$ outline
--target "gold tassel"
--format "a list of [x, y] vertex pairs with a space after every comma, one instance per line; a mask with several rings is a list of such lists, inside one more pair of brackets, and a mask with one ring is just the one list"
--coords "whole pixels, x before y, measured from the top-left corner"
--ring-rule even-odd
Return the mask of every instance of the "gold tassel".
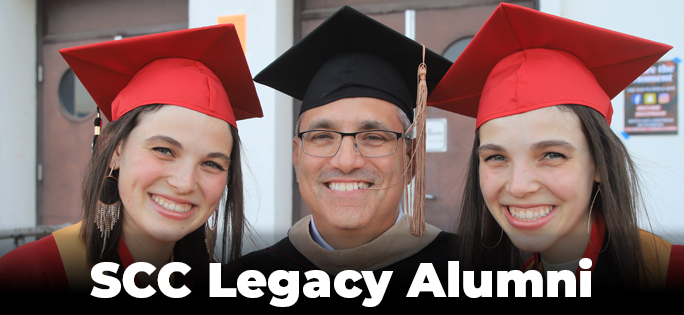
[[425, 170], [426, 148], [426, 106], [428, 93], [426, 79], [427, 67], [425, 63], [425, 46], [423, 46], [423, 62], [419, 65], [417, 74], [418, 80], [416, 107], [416, 114], [414, 120], [416, 131], [415, 164], [415, 176], [413, 200], [413, 216], [411, 224], [411, 234], [421, 236], [425, 234]]

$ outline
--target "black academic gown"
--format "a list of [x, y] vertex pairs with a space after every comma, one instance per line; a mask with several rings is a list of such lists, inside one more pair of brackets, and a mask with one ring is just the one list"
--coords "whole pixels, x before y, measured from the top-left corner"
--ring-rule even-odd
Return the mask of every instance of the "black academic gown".
[[[336, 269], [330, 266], [320, 267], [306, 256], [313, 257], [317, 254], [310, 252], [302, 253], [293, 242], [301, 242], [302, 235], [296, 236], [299, 224], [299, 231], [306, 231], [306, 241], [311, 238], [308, 229], [309, 218], [307, 217], [293, 226], [287, 237], [270, 247], [245, 255], [230, 266], [224, 267], [223, 287], [235, 287], [239, 275], [246, 270], [258, 270], [268, 279], [269, 275], [277, 270], [295, 271], [299, 272], [299, 298], [293, 307], [310, 306], [335, 306], [364, 308], [361, 303], [371, 296], [363, 279], [354, 282], [347, 280], [347, 288], [358, 287], [362, 292], [357, 298], [345, 298], [338, 295], [334, 287], [336, 273], [343, 269], [362, 270], [372, 270], [378, 282], [384, 270], [392, 272], [388, 287], [379, 304], [374, 308], [397, 308], [399, 302], [405, 301], [418, 269], [422, 263], [432, 264], [442, 286], [446, 292], [448, 273], [448, 260], [455, 260], [453, 253], [457, 252], [454, 247], [456, 235], [442, 231], [432, 226], [428, 226], [427, 233], [432, 234], [429, 240], [417, 243], [403, 240], [417, 237], [409, 235], [408, 224], [399, 222], [390, 230], [365, 246], [365, 254], [357, 257], [364, 257], [375, 262], [359, 262], [358, 268], [352, 266], [355, 262], [342, 257], [338, 260], [349, 266]], [[330, 297], [307, 298], [301, 290], [308, 282], [304, 273], [311, 270], [323, 270], [325, 268], [330, 280]], [[237, 294], [239, 300], [254, 306], [269, 306], [274, 295], [267, 288], [262, 288], [264, 296], [254, 299], [247, 299]], [[397, 251], [392, 249], [385, 241], [392, 239], [398, 244], [404, 244], [408, 247], [414, 247], [413, 253], [399, 259], [394, 255]], [[419, 293], [418, 299], [430, 299], [434, 302], [434, 294], [427, 292]], [[428, 281], [423, 277], [417, 277], [420, 283]], [[410, 302], [417, 302], [416, 298], [412, 298]], [[307, 226], [306, 230], [300, 226]], [[406, 248], [401, 246], [400, 251]], [[328, 251], [331, 253], [340, 251]]]

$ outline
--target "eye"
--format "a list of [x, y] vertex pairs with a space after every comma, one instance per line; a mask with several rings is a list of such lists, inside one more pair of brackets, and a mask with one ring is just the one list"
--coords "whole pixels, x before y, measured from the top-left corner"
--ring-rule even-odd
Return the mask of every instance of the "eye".
[[484, 158], [484, 161], [487, 162], [491, 161], [492, 162], [501, 162], [505, 161], [505, 159], [502, 155], [496, 154], [495, 155], [491, 155]]
[[173, 156], [174, 154], [172, 150], [168, 148], [162, 147], [154, 147], [156, 148], [152, 148], [152, 150], [163, 155]]
[[567, 159], [567, 157], [563, 154], [555, 152], [549, 152], [545, 153], [543, 158], [546, 159], [554, 160], [557, 159]]
[[306, 146], [315, 146], [319, 147], [332, 146], [338, 141], [339, 135], [335, 133], [327, 131], [313, 131], [305, 133], [303, 137], [303, 141]]
[[[368, 133], [363, 133], [358, 135], [357, 138], [359, 144], [365, 147], [377, 147], [384, 146], [388, 145], [389, 141], [390, 134], [379, 132], [372, 132]], [[393, 136], [395, 135], [391, 134]]]
[[309, 133], [309, 138], [312, 140], [319, 140], [332, 139], [334, 138], [332, 134], [329, 132], [311, 132], [313, 133]]
[[223, 171], [225, 170], [223, 166], [220, 165], [220, 164], [213, 161], [207, 161], [203, 163], [203, 165], [208, 167], [217, 169], [218, 170]]
[[365, 133], [361, 135], [361, 140], [366, 141], [388, 141], [389, 137], [386, 133], [376, 132], [372, 132], [374, 133]]

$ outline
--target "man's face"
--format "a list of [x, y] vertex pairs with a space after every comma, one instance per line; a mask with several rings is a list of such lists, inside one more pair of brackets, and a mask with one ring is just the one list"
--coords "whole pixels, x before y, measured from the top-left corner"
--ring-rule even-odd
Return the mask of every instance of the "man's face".
[[[299, 138], [294, 137], [294, 146], [293, 161], [302, 197], [311, 210], [317, 229], [326, 241], [336, 248], [333, 238], [347, 236], [366, 238], [370, 241], [391, 227], [397, 219], [399, 203], [402, 195], [404, 184], [403, 174], [408, 158], [405, 141], [399, 138], [396, 152], [389, 156], [369, 158], [354, 150], [354, 137], [342, 137], [342, 142], [337, 154], [331, 157], [318, 157], [309, 155], [304, 152]], [[367, 130], [384, 130], [404, 132], [394, 104], [374, 98], [347, 98], [308, 110], [302, 114], [299, 132], [318, 129], [330, 130], [348, 133]]]

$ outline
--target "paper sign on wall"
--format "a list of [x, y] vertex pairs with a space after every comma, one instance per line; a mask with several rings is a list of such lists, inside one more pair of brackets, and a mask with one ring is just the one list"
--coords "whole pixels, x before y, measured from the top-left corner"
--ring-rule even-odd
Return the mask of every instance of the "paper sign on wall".
[[239, 39], [242, 45], [243, 51], [246, 51], [246, 14], [238, 14], [236, 15], [232, 15], [218, 16], [218, 24], [227, 24], [231, 23], [235, 25], [235, 28]]
[[447, 118], [430, 118], [426, 120], [426, 152], [447, 152]]
[[625, 89], [625, 126], [624, 131], [630, 135], [678, 134], [677, 109], [677, 63], [673, 61], [658, 61]]

